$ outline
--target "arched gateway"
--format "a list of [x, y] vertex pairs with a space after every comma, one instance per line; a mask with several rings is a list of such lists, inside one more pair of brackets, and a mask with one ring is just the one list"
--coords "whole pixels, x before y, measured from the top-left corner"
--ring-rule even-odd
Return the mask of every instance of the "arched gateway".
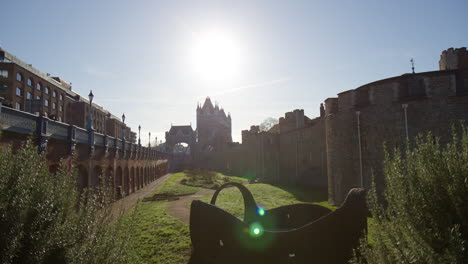
[[172, 157], [170, 166], [170, 170], [173, 172], [192, 168], [194, 159], [193, 154], [196, 147], [196, 133], [190, 125], [178, 126], [171, 126], [170, 130], [166, 134], [166, 140], [165, 149], [167, 153], [172, 153]]

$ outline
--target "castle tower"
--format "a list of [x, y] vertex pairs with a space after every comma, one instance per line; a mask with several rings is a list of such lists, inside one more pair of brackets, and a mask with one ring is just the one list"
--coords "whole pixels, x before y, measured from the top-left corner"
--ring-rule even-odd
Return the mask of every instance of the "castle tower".
[[197, 107], [197, 130], [198, 144], [200, 151], [210, 151], [220, 149], [226, 143], [232, 142], [232, 138], [231, 133], [232, 130], [231, 125], [231, 119], [230, 115], [226, 116], [224, 109], [220, 108], [218, 104], [214, 106], [210, 98], [207, 97], [203, 105]]
[[450, 48], [446, 50], [443, 51], [440, 57], [439, 64], [439, 69], [442, 70], [457, 70], [468, 69], [468, 52], [465, 46], [461, 48]]

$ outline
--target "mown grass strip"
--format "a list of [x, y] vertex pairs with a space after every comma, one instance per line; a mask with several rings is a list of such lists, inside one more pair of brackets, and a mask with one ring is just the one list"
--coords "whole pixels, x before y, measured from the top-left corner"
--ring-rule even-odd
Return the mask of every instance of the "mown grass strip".
[[213, 189], [217, 189], [222, 185], [228, 182], [233, 182], [240, 183], [247, 182], [247, 180], [241, 177], [229, 176], [219, 173], [211, 171], [200, 171], [194, 170], [196, 171], [191, 171], [187, 172], [183, 180], [183, 184], [190, 186], [206, 188]]
[[130, 242], [130, 248], [132, 259], [131, 263], [143, 264], [150, 263], [168, 264], [183, 263], [187, 263], [190, 255], [191, 249], [190, 233], [187, 225], [179, 220], [167, 214], [166, 209], [168, 202], [164, 201], [146, 202], [140, 203], [136, 209], [136, 213], [135, 217], [131, 218], [133, 222], [133, 235]]
[[178, 173], [174, 174], [159, 187], [149, 196], [151, 197], [155, 195], [165, 195], [169, 196], [186, 195], [197, 193], [200, 189], [196, 187], [194, 187], [183, 185], [179, 183], [185, 177], [185, 173], [181, 172], [183, 173]]

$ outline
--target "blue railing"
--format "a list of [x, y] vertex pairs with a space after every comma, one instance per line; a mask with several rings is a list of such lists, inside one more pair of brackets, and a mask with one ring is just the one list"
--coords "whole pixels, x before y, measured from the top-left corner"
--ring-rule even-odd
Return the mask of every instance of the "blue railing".
[[[88, 130], [64, 123], [52, 120], [46, 117], [34, 115], [29, 113], [6, 107], [5, 107], [0, 104], [0, 129], [3, 130], [23, 134], [36, 135], [41, 138], [49, 138], [92, 145], [102, 147], [123, 149], [123, 143], [122, 139], [116, 139], [112, 137], [97, 133], [93, 130]], [[167, 153], [156, 151], [127, 141], [125, 141], [125, 151], [141, 152], [146, 157], [159, 158], [163, 158], [168, 157]]]

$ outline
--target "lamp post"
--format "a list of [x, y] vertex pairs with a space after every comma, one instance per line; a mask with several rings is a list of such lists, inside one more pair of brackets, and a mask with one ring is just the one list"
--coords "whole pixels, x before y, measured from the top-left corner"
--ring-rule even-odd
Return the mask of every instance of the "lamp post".
[[88, 121], [87, 128], [88, 130], [92, 130], [93, 129], [92, 122], [93, 122], [92, 115], [92, 103], [94, 96], [92, 92], [92, 90], [90, 90], [90, 92], [88, 96], [89, 100], [89, 106]]
[[151, 132], [149, 132], [149, 140], [148, 145], [150, 149], [151, 147], [150, 139], [151, 137]]
[[139, 125], [138, 128], [138, 145], [141, 145], [140, 134], [141, 129], [141, 125]]
[[122, 130], [122, 141], [125, 141], [125, 114], [123, 114], [122, 117], [122, 123], [123, 121]]

